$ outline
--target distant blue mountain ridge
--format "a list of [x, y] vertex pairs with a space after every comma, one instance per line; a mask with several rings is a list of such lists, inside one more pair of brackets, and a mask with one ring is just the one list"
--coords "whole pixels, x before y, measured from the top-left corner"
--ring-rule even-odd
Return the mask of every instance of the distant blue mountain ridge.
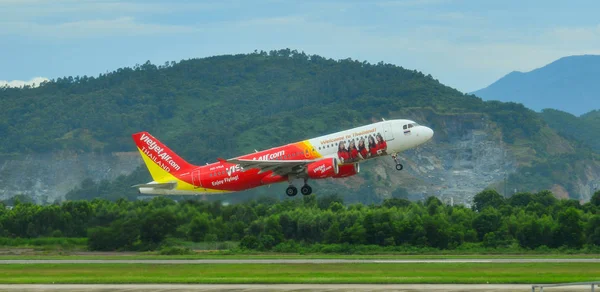
[[527, 107], [539, 112], [543, 109], [549, 108], [561, 110], [578, 116], [600, 108], [600, 55], [581, 55], [564, 57], [545, 66], [526, 73], [515, 71], [508, 74], [487, 87], [472, 93], [486, 100], [495, 100], [522, 103]]

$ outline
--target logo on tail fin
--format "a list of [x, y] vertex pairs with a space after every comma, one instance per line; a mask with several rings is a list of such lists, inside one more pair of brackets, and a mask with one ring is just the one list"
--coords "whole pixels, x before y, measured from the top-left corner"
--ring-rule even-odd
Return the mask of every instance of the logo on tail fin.
[[[156, 164], [160, 167], [167, 172], [175, 171], [179, 171], [181, 167], [180, 163], [175, 160], [182, 160], [178, 157], [167, 148], [161, 143], [149, 134], [144, 132], [134, 135], [134, 139], [139, 149]], [[135, 136], [138, 136], [137, 140]]]
[[142, 151], [152, 159], [156, 163], [167, 172], [170, 172], [170, 166], [176, 171], [180, 170], [181, 168], [178, 163], [174, 161], [172, 156], [165, 152], [164, 151], [164, 147], [159, 146], [157, 142], [152, 139], [152, 137], [147, 135], [143, 133], [140, 138], [140, 141], [146, 142], [144, 143], [147, 145], [142, 147]]

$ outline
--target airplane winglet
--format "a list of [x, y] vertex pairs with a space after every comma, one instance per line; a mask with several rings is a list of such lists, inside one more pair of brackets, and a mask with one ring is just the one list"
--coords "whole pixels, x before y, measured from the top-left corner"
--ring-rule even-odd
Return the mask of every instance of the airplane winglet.
[[227, 162], [228, 161], [222, 158], [217, 158], [218, 161], [224, 163], [225, 163]]

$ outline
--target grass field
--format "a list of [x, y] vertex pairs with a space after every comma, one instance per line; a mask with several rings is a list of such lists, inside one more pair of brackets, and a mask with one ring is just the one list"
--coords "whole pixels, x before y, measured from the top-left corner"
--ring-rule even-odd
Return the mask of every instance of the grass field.
[[110, 260], [127, 259], [135, 260], [158, 259], [486, 259], [503, 258], [508, 259], [512, 258], [525, 259], [560, 259], [571, 258], [594, 259], [600, 258], [600, 254], [542, 254], [538, 255], [534, 254], [525, 254], [521, 255], [515, 254], [489, 254], [479, 255], [475, 254], [463, 255], [412, 255], [392, 254], [370, 255], [350, 255], [328, 254], [279, 254], [275, 253], [235, 254], [211, 253], [200, 253], [193, 255], [161, 255], [150, 253], [101, 253], [87, 254], [60, 255], [0, 255], [0, 260], [33, 260], [38, 259], [67, 260], [84, 260], [88, 259], [99, 260]]
[[600, 280], [600, 265], [583, 263], [537, 264], [500, 264], [493, 264], [229, 264], [207, 265], [166, 265], [144, 264], [46, 264], [0, 265], [0, 283], [38, 284], [43, 283], [428, 283], [433, 284], [440, 283], [521, 284], [544, 283], [577, 282]]

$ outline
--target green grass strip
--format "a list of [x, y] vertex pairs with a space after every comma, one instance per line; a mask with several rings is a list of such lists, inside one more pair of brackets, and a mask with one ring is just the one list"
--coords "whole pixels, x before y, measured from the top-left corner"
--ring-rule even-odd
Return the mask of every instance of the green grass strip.
[[522, 284], [576, 282], [600, 280], [600, 264], [576, 263], [551, 263], [517, 264], [513, 263], [475, 264], [467, 264], [245, 264], [187, 265], [125, 264], [48, 264], [0, 265], [0, 283], [29, 284], [54, 283], [391, 283], [425, 283], [436, 284], [448, 283], [481, 284]]
[[484, 254], [480, 255], [476, 254], [462, 255], [412, 255], [392, 254], [370, 255], [349, 255], [327, 254], [308, 254], [304, 255], [296, 254], [278, 254], [274, 253], [258, 254], [229, 254], [207, 253], [201, 253], [194, 255], [163, 255], [143, 253], [135, 254], [127, 254], [117, 255], [113, 253], [109, 255], [98, 254], [92, 255], [0, 255], [0, 260], [83, 260], [87, 259], [100, 260], [133, 260], [192, 259], [296, 259], [355, 259], [423, 259], [581, 259], [599, 259], [600, 255], [596, 254], [558, 254], [534, 255], [526, 254], [522, 255], [514, 254], [500, 254], [494, 255]]

